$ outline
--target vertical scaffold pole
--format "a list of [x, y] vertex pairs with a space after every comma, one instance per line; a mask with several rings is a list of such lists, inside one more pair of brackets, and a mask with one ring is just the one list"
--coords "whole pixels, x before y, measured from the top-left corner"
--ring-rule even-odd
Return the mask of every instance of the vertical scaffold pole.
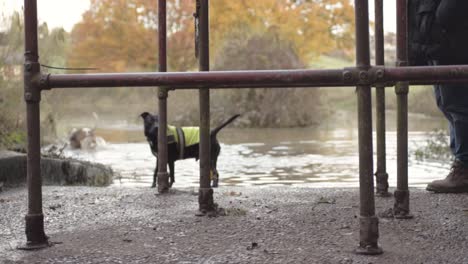
[[[385, 118], [386, 120], [385, 111], [385, 85], [376, 85], [376, 124], [377, 146], [377, 166], [375, 174], [376, 178], [376, 194], [379, 196], [386, 197], [390, 196], [388, 189], [389, 186], [388, 181], [388, 174], [386, 170], [386, 139]], [[376, 65], [384, 66], [385, 62], [384, 57], [384, 39], [383, 0], [375, 0], [375, 61]]]
[[[409, 82], [398, 82], [395, 88], [395, 92], [397, 96], [397, 188], [394, 193], [395, 201], [393, 211], [395, 218], [400, 218], [402, 219], [411, 218], [409, 206], [408, 171], [408, 102]], [[407, 23], [407, 0], [397, 0], [397, 67], [404, 67], [408, 65], [408, 51], [407, 38], [408, 34]]]
[[42, 184], [40, 162], [41, 164], [40, 149], [40, 105], [41, 95], [39, 86], [40, 72], [38, 49], [37, 18], [37, 4], [36, 0], [24, 0], [24, 7], [25, 31], [25, 53], [24, 76], [24, 98], [26, 102], [27, 126], [27, 137], [28, 141], [27, 152], [27, 176], [28, 198], [28, 213], [25, 218], [26, 222], [26, 228], [27, 244], [18, 248], [29, 250], [42, 248], [49, 246], [48, 238], [45, 234], [44, 227], [44, 217], [42, 207]]
[[[373, 171], [372, 125], [371, 89], [370, 85], [357, 85], [358, 106], [359, 164], [360, 202], [360, 246], [356, 249], [356, 253], [370, 255], [381, 254], [382, 250], [378, 245], [378, 219], [375, 215]], [[359, 74], [359, 78], [363, 80], [368, 80], [367, 71], [370, 66], [369, 26], [368, 7], [368, 0], [355, 0], [356, 47], [357, 67], [362, 70]]]
[[[215, 211], [215, 206], [213, 198], [213, 190], [210, 183], [210, 93], [209, 89], [199, 89], [200, 124], [200, 175], [199, 204], [199, 211], [204, 214]], [[199, 71], [210, 71], [209, 58], [209, 0], [198, 0], [199, 8], [199, 45], [198, 49], [199, 55]]]
[[[168, 180], [169, 179], [167, 169], [168, 158], [167, 137], [167, 102], [168, 92], [166, 87], [158, 87], [158, 96], [159, 102], [158, 106], [159, 118], [158, 139], [157, 177], [158, 193], [164, 193], [168, 191], [170, 186]], [[167, 12], [166, 7], [166, 0], [159, 0], [158, 3], [158, 48], [159, 72], [167, 72], [167, 37], [166, 16]]]

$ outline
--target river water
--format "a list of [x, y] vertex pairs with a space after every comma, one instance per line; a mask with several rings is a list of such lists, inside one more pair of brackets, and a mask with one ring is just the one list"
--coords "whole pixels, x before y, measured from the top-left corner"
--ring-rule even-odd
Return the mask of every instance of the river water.
[[[318, 127], [277, 129], [225, 129], [218, 134], [222, 149], [218, 161], [218, 170], [220, 174], [220, 185], [243, 186], [277, 185], [323, 187], [358, 187], [358, 134], [355, 116], [345, 115], [325, 122]], [[114, 186], [150, 186], [156, 160], [144, 138], [141, 124], [131, 124], [123, 121], [97, 127], [96, 133], [106, 140], [107, 144], [92, 151], [74, 150], [66, 149], [65, 155], [71, 157], [110, 165], [118, 176], [114, 181]], [[438, 129], [442, 129], [447, 125], [441, 118], [409, 115], [409, 185], [415, 187], [423, 187], [432, 180], [445, 177], [449, 168], [448, 161], [416, 161], [413, 151], [427, 144], [428, 132]], [[175, 187], [198, 187], [199, 177], [199, 163], [192, 159], [175, 162]], [[396, 138], [394, 113], [387, 113], [387, 170], [391, 187], [396, 185]]]

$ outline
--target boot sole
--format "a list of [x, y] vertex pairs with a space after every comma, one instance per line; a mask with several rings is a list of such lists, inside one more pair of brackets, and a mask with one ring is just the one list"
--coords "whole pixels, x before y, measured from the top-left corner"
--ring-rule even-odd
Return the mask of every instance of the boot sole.
[[468, 187], [452, 188], [442, 189], [444, 188], [436, 188], [428, 186], [426, 188], [427, 191], [431, 191], [437, 193], [468, 193]]

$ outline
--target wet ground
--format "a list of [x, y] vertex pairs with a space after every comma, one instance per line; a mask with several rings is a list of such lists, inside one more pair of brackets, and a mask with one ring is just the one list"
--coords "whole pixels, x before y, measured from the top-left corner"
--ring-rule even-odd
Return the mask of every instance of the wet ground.
[[[195, 217], [198, 208], [197, 196], [192, 188], [175, 189], [168, 195], [155, 195], [154, 189], [134, 187], [113, 187], [104, 188], [76, 187], [44, 187], [44, 207], [46, 232], [55, 246], [40, 251], [26, 252], [15, 250], [17, 245], [24, 241], [24, 215], [26, 211], [26, 189], [11, 189], [0, 194], [0, 209], [2, 213], [0, 220], [0, 263], [203, 263], [380, 263], [384, 264], [407, 263], [468, 263], [468, 194], [451, 195], [433, 194], [417, 189], [411, 189], [411, 209], [415, 219], [401, 220], [380, 218], [380, 244], [385, 252], [379, 256], [362, 256], [353, 253], [359, 242], [359, 200], [357, 188], [309, 188], [273, 186], [259, 187], [222, 187], [215, 190], [215, 200], [227, 210], [227, 215], [215, 218]], [[393, 198], [376, 198], [376, 212], [382, 212], [392, 207]]]

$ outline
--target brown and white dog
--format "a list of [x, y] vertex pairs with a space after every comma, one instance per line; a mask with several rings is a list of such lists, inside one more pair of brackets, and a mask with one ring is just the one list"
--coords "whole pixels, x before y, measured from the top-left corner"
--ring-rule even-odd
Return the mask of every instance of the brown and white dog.
[[100, 145], [104, 145], [105, 143], [104, 139], [95, 135], [93, 129], [87, 128], [75, 128], [70, 132], [69, 141], [70, 147], [73, 149], [80, 149], [91, 150], [96, 149], [96, 147]]

